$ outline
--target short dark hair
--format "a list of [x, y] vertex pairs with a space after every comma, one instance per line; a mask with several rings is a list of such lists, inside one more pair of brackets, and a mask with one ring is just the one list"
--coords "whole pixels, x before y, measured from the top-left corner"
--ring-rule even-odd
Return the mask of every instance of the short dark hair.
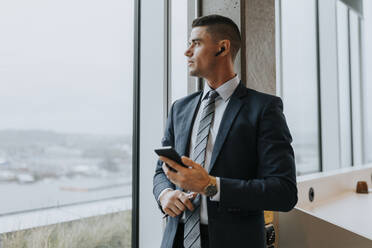
[[241, 47], [241, 37], [239, 29], [237, 25], [229, 18], [219, 15], [209, 15], [203, 16], [195, 19], [192, 23], [192, 28], [196, 27], [205, 26], [207, 27], [207, 31], [211, 34], [213, 39], [220, 40], [226, 39], [230, 40], [231, 46], [231, 50], [232, 60], [234, 61], [236, 56], [238, 52]]

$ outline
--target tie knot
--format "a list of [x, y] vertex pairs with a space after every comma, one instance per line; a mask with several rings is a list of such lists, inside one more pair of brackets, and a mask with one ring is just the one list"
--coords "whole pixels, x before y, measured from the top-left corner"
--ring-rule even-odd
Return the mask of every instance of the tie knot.
[[215, 100], [215, 98], [219, 96], [218, 92], [214, 90], [210, 90], [208, 95], [208, 99], [211, 100]]

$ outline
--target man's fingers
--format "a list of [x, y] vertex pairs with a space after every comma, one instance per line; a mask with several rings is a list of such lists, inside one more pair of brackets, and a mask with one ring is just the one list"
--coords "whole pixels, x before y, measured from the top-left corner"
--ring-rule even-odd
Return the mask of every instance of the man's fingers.
[[184, 164], [190, 167], [194, 167], [195, 162], [189, 158], [185, 156], [182, 156], [181, 159], [183, 163]]
[[167, 177], [170, 179], [174, 177], [174, 174], [175, 176], [177, 172], [175, 172], [169, 169], [165, 163], [164, 165], [163, 163], [162, 168]]
[[180, 175], [176, 172], [171, 171], [169, 168], [166, 168], [166, 165], [163, 165], [162, 167], [164, 171], [164, 172], [169, 180], [173, 183], [181, 187], [180, 182], [182, 182], [182, 176]]
[[197, 195], [199, 193], [195, 192], [189, 192], [191, 193], [187, 193], [187, 197], [190, 199], [194, 199]]
[[159, 159], [165, 163], [167, 164], [174, 169], [179, 172], [182, 172], [185, 168], [182, 166], [178, 164], [174, 161], [166, 157], [162, 156], [160, 156]]
[[175, 204], [177, 207], [181, 212], [185, 211], [186, 208], [183, 202], [179, 199], [178, 198], [175, 202]]
[[164, 172], [164, 173], [168, 173], [169, 169], [166, 165], [165, 162], [162, 166], [162, 168]]
[[164, 208], [163, 211], [167, 214], [172, 217], [176, 217], [177, 216], [176, 213], [173, 212], [171, 208]]
[[184, 164], [189, 167], [196, 168], [200, 167], [201, 169], [202, 167], [202, 166], [191, 159], [185, 156], [183, 156], [181, 157], [183, 164]]
[[182, 203], [191, 211], [195, 210], [194, 209], [194, 207], [188, 196], [185, 194], [184, 194], [181, 199]]
[[182, 213], [180, 209], [174, 204], [173, 203], [170, 207], [170, 208], [176, 215], [177, 216]]

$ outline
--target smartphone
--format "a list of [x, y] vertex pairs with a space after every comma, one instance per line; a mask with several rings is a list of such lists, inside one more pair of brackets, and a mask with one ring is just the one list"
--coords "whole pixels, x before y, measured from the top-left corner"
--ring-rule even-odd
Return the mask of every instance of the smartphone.
[[[187, 166], [182, 163], [181, 157], [171, 146], [168, 146], [164, 147], [157, 149], [154, 150], [156, 154], [160, 155], [158, 156], [163, 156], [168, 158], [174, 161], [182, 166], [187, 168]], [[176, 170], [167, 165], [171, 170], [175, 171]]]

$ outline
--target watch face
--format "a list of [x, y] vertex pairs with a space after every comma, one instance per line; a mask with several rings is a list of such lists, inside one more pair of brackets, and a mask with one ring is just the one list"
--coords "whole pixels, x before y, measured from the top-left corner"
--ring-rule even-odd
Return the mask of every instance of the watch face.
[[213, 195], [217, 194], [217, 189], [216, 185], [208, 185], [205, 190], [205, 194], [210, 197], [211, 196], [215, 196]]

